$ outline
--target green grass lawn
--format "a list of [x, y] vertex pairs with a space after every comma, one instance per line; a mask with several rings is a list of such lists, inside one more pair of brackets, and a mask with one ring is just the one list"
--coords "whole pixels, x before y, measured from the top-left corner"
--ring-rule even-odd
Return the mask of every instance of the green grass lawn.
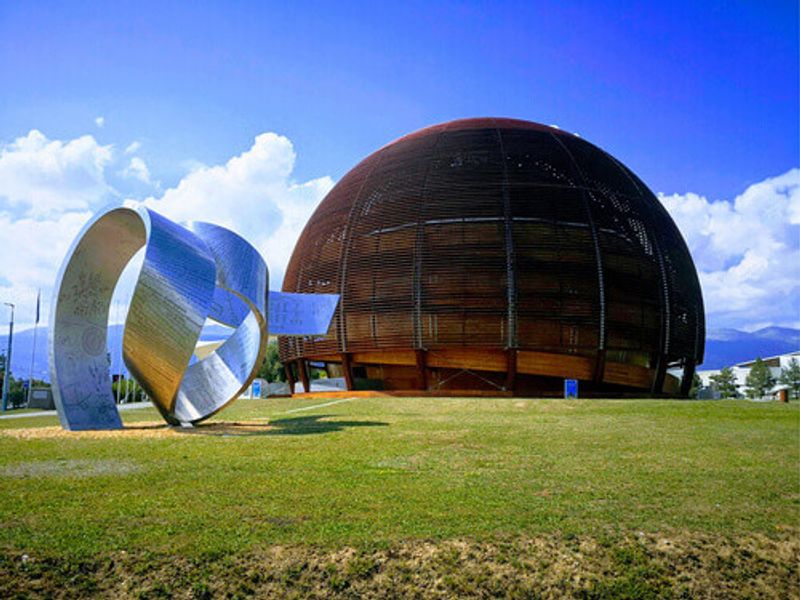
[[[439, 552], [460, 540], [483, 550], [510, 543], [514, 554], [538, 539], [564, 548], [587, 543], [610, 548], [612, 564], [619, 548], [631, 549], [633, 570], [639, 546], [650, 558], [659, 539], [703, 543], [711, 553], [717, 544], [782, 543], [789, 561], [796, 559], [800, 514], [800, 406], [733, 401], [691, 402], [684, 401], [361, 398], [304, 410], [326, 400], [240, 401], [194, 431], [136, 425], [160, 420], [153, 408], [122, 412], [126, 425], [137, 428], [122, 434], [60, 433], [53, 417], [0, 420], [0, 546], [13, 586], [32, 592], [17, 559], [24, 554], [50, 565], [93, 564], [123, 553], [154, 569], [176, 557], [196, 566], [223, 557], [253, 557], [279, 546], [325, 558], [317, 570], [331, 592], [352, 592], [358, 588], [347, 578], [339, 590], [325, 565], [344, 565], [336, 557], [343, 548], [362, 554], [411, 551], [409, 544], [430, 544]], [[154, 592], [143, 579], [123, 591]], [[779, 559], [780, 578], [797, 573]], [[301, 595], [323, 592], [308, 586], [295, 589]], [[646, 590], [675, 592], [678, 583]], [[380, 582], [380, 568], [364, 576]], [[445, 588], [457, 596], [461, 581]], [[195, 581], [189, 595], [204, 594]], [[280, 590], [291, 589], [291, 581], [282, 580]]]

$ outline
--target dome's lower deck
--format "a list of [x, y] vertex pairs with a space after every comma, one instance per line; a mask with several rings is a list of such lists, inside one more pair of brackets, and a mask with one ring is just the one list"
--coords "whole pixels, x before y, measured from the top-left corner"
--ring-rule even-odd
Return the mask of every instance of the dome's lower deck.
[[324, 370], [328, 377], [341, 377], [347, 390], [368, 389], [399, 391], [452, 392], [499, 392], [520, 395], [559, 395], [563, 393], [564, 379], [578, 379], [582, 395], [646, 395], [651, 396], [687, 394], [694, 365], [684, 365], [685, 375], [680, 378], [668, 373], [666, 363], [652, 367], [608, 361], [602, 352], [593, 357], [524, 350], [508, 350], [462, 347], [431, 350], [381, 350], [311, 356], [286, 363], [286, 370], [290, 383], [302, 383], [304, 391], [309, 391], [309, 367]]

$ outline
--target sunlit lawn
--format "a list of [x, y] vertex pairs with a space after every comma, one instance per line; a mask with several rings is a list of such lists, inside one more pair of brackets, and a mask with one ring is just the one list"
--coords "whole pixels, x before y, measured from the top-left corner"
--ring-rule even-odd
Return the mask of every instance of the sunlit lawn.
[[[361, 545], [407, 539], [493, 538], [499, 535], [603, 535], [610, 532], [667, 531], [773, 535], [800, 523], [800, 406], [742, 402], [372, 398], [339, 402], [300, 412], [325, 400], [282, 400], [240, 401], [195, 431], [140, 427], [122, 435], [69, 434], [50, 429], [57, 421], [49, 416], [0, 421], [0, 545], [5, 551], [81, 556], [121, 550], [174, 553], [186, 556], [244, 551], [257, 544]], [[127, 425], [160, 421], [155, 409], [122, 412]]]

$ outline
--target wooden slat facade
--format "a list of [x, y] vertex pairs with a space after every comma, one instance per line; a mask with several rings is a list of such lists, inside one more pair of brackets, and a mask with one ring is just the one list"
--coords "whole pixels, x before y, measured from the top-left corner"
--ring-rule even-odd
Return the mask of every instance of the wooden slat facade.
[[280, 338], [281, 359], [287, 362], [318, 361], [347, 365], [348, 385], [356, 387], [364, 366], [384, 380], [384, 386], [405, 385], [428, 389], [451, 384], [527, 389], [540, 377], [544, 388], [566, 377], [580, 379], [597, 392], [631, 389], [657, 394], [678, 394], [685, 385], [676, 388], [666, 375], [667, 367], [686, 366], [684, 379], [702, 361], [705, 335], [702, 298], [693, 262], [679, 231], [658, 200], [633, 173], [599, 148], [566, 132], [533, 123], [507, 119], [467, 119], [427, 128], [391, 143], [359, 163], [327, 195], [304, 229], [287, 269], [283, 291], [341, 294], [330, 333], [322, 338]]

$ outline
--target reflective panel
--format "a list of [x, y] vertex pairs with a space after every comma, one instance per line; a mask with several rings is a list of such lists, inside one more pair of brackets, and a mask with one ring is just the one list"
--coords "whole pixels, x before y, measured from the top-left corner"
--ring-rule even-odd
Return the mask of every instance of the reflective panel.
[[149, 219], [127, 208], [118, 208], [99, 213], [88, 222], [74, 242], [57, 277], [50, 316], [49, 339], [49, 351], [52, 391], [60, 420], [64, 428], [73, 430], [118, 428], [122, 426], [113, 397], [106, 346], [108, 315], [115, 284], [128, 261], [145, 242], [148, 235]]
[[[268, 298], [276, 298], [278, 331], [288, 335], [326, 333], [338, 297], [304, 299], [296, 294], [268, 296], [268, 269], [260, 254], [245, 240], [231, 231], [209, 223], [195, 222], [187, 229], [144, 207], [113, 206], [98, 212], [82, 230], [68, 254], [57, 279], [52, 307], [49, 345], [51, 376], [54, 396], [62, 426], [67, 429], [114, 429], [122, 426], [113, 398], [106, 344], [108, 314], [114, 288], [127, 262], [143, 246], [145, 254], [126, 320], [123, 341], [124, 362], [169, 424], [196, 423], [214, 414], [248, 388], [264, 358], [268, 336]], [[189, 365], [206, 317], [236, 328], [233, 334], [216, 349]]]
[[269, 331], [274, 335], [302, 336], [319, 335], [325, 335], [337, 306], [339, 296], [335, 294], [304, 294], [269, 291], [269, 298], [270, 309], [269, 314]]

